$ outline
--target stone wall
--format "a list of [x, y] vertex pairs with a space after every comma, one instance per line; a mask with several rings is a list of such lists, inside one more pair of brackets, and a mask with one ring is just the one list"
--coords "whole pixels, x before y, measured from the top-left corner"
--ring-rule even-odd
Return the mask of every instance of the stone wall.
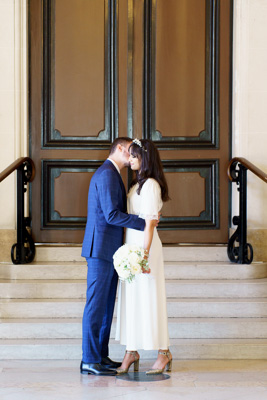
[[[27, 117], [28, 119], [27, 104], [27, 7], [26, 9], [27, 0], [0, 0], [0, 50], [1, 54], [0, 73], [0, 171], [4, 170], [10, 164], [19, 157], [27, 155], [28, 138]], [[14, 243], [16, 224], [16, 174], [14, 173], [0, 184], [0, 261], [6, 260], [8, 256], [10, 261], [10, 247]]]
[[[267, 174], [267, 73], [267, 23], [267, 2], [263, 0], [235, 0], [234, 15], [234, 35], [233, 48], [234, 52], [233, 67], [233, 156], [238, 156], [246, 158]], [[248, 241], [254, 246], [255, 259], [267, 260], [267, 184], [248, 171]], [[238, 197], [235, 185], [233, 185], [233, 216], [238, 214]]]

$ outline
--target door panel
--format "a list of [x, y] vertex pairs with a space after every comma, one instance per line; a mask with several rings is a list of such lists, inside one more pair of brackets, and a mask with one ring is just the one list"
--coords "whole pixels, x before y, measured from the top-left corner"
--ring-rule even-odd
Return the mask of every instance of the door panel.
[[[156, 21], [155, 34], [156, 47], [155, 68], [155, 85], [156, 89], [155, 98], [155, 129], [160, 137], [171, 137], [176, 139], [196, 137], [205, 129], [205, 73], [212, 58], [212, 50], [207, 55], [207, 60], [205, 60], [205, 43], [210, 40], [210, 30], [205, 31], [206, 16], [208, 28], [212, 22], [207, 19], [212, 18], [209, 8], [206, 11], [205, 0], [173, 0], [168, 2], [168, 8], [165, 0], [158, 0], [154, 5]], [[206, 87], [209, 91], [210, 84]], [[151, 136], [155, 136], [155, 131]]]
[[[36, 166], [36, 176], [31, 189], [31, 207], [33, 234], [36, 242], [59, 242], [82, 243], [87, 211], [87, 193], [92, 174], [107, 157], [110, 144], [117, 136], [125, 136], [152, 139], [159, 149], [170, 190], [171, 201], [164, 204], [159, 231], [163, 243], [225, 243], [228, 238], [228, 183], [226, 171], [229, 158], [230, 129], [231, 39], [232, 0], [82, 0], [31, 0], [29, 6], [30, 36], [30, 152]], [[122, 175], [127, 187], [133, 174], [124, 171]]]
[[[231, 1], [199, 0], [171, 0], [167, 2], [163, 0], [146, 0], [144, 4], [144, 101], [142, 105], [143, 115], [143, 136], [152, 140], [159, 148], [165, 171], [168, 179], [170, 168], [173, 173], [170, 183], [171, 203], [176, 202], [175, 206], [166, 204], [162, 211], [163, 216], [160, 226], [160, 237], [164, 243], [190, 242], [195, 243], [226, 243], [228, 239], [229, 197], [229, 186], [226, 174], [230, 148], [230, 119], [231, 95], [230, 88], [231, 48], [231, 25], [232, 5]], [[199, 189], [199, 183], [190, 185], [190, 190], [186, 184], [189, 174], [192, 170], [201, 177], [205, 177], [205, 207], [199, 205], [203, 203], [203, 188]], [[194, 210], [202, 207], [202, 211], [197, 218]], [[139, 79], [138, 71], [133, 71], [135, 82]], [[173, 214], [169, 215], [171, 209]]]
[[43, 102], [41, 106], [43, 109], [42, 148], [74, 148], [99, 147], [107, 149], [117, 134], [117, 96], [115, 80], [116, 71], [115, 58], [115, 33], [111, 35], [111, 26], [115, 31], [117, 27], [114, 23], [116, 10], [111, 2], [107, 0], [42, 0], [32, 0], [31, 12], [39, 6], [39, 12], [44, 15], [43, 26], [32, 26], [32, 37], [35, 42], [35, 30], [43, 38], [43, 56], [42, 60], [43, 74]]
[[55, 76], [51, 75], [54, 82], [55, 120], [55, 128], [58, 135], [66, 137], [80, 137], [95, 136], [105, 129], [105, 26], [105, 6], [104, 1], [67, 0], [56, 0], [54, 12], [56, 17], [52, 26], [52, 36], [54, 40], [50, 43], [55, 46], [53, 50]]
[[[151, 3], [151, 13], [155, 16], [148, 27], [151, 32], [151, 47], [155, 49], [155, 54], [148, 53], [146, 57], [152, 59], [147, 62], [151, 65], [149, 73], [152, 78], [151, 90], [147, 91], [147, 101], [151, 106], [151, 128], [150, 137], [162, 147], [197, 148], [218, 148], [218, 105], [219, 87], [218, 83], [219, 75], [218, 71], [219, 55], [219, 31], [220, 21], [219, 14], [220, 2], [212, 0], [188, 0], [170, 1], [169, 8], [165, 6], [164, 0], [158, 0]], [[168, 14], [164, 11], [168, 8]]]
[[87, 196], [90, 180], [93, 174], [102, 163], [101, 161], [75, 160], [65, 160], [42, 160], [42, 174], [43, 178], [42, 193], [42, 198], [44, 199], [42, 227], [45, 229], [56, 229], [60, 227], [66, 229], [76, 228], [79, 227], [84, 228], [85, 216], [84, 210], [87, 210]]
[[[162, 209], [162, 217], [161, 228], [165, 230], [190, 229], [195, 229], [199, 228], [206, 229], [212, 229], [219, 228], [219, 200], [215, 190], [218, 186], [218, 181], [219, 177], [218, 170], [218, 160], [207, 160], [181, 160], [163, 161], [163, 164], [170, 190], [171, 201], [167, 202]], [[160, 233], [164, 238], [164, 231]]]
[[118, 124], [117, 87], [115, 82], [117, 70], [115, 38], [116, 34], [116, 17], [117, 10], [113, 3], [107, 0], [31, 0], [29, 7], [30, 37], [30, 121], [31, 135], [30, 152], [36, 166], [36, 177], [31, 189], [31, 209], [33, 234], [36, 242], [58, 242], [81, 243], [87, 214], [87, 194], [91, 176], [107, 156], [110, 145], [118, 133]]

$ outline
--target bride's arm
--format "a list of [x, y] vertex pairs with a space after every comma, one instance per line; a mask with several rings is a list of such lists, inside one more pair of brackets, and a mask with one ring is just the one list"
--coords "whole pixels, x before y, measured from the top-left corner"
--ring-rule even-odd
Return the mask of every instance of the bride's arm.
[[154, 228], [156, 225], [156, 220], [152, 220], [146, 219], [146, 223], [144, 233], [144, 245], [145, 253], [149, 254], [150, 249], [153, 237], [154, 229]]
[[158, 219], [145, 219], [144, 239], [144, 246], [145, 252], [147, 255], [148, 256], [153, 238], [154, 228], [158, 226], [161, 214], [159, 211], [158, 215]]
[[[148, 260], [149, 253], [153, 237], [154, 232], [154, 228], [158, 225], [158, 221], [156, 220], [154, 220], [146, 219], [146, 223], [144, 233], [144, 246], [145, 252], [144, 259], [147, 260]], [[143, 270], [143, 273], [150, 273], [150, 269], [147, 271]]]

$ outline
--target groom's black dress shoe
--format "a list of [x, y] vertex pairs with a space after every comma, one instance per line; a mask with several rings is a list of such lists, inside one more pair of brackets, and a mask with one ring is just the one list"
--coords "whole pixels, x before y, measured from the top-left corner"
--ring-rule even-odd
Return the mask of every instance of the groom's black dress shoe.
[[116, 369], [120, 367], [122, 363], [121, 362], [117, 362], [113, 361], [108, 357], [103, 357], [101, 361], [101, 365], [107, 368]]
[[109, 369], [105, 367], [99, 363], [85, 363], [82, 361], [81, 360], [80, 369], [81, 374], [86, 374], [101, 375], [112, 376], [116, 375], [116, 371]]

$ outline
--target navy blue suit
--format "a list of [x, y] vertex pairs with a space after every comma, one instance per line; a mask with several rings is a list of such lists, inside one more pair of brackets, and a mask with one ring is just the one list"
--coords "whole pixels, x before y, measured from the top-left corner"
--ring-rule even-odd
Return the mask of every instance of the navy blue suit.
[[86, 258], [88, 266], [86, 302], [83, 318], [83, 355], [82, 360], [86, 363], [100, 363], [101, 359], [108, 356], [108, 345], [113, 314], [116, 294], [118, 276], [113, 266], [113, 255], [118, 248], [123, 244], [123, 235], [124, 231], [123, 227], [127, 227], [138, 230], [144, 230], [145, 224], [144, 220], [135, 215], [129, 215], [126, 213], [127, 209], [126, 194], [122, 179], [116, 168], [110, 160], [106, 160], [93, 176], [90, 183], [88, 198], [88, 208], [87, 221], [83, 243], [82, 256]]

